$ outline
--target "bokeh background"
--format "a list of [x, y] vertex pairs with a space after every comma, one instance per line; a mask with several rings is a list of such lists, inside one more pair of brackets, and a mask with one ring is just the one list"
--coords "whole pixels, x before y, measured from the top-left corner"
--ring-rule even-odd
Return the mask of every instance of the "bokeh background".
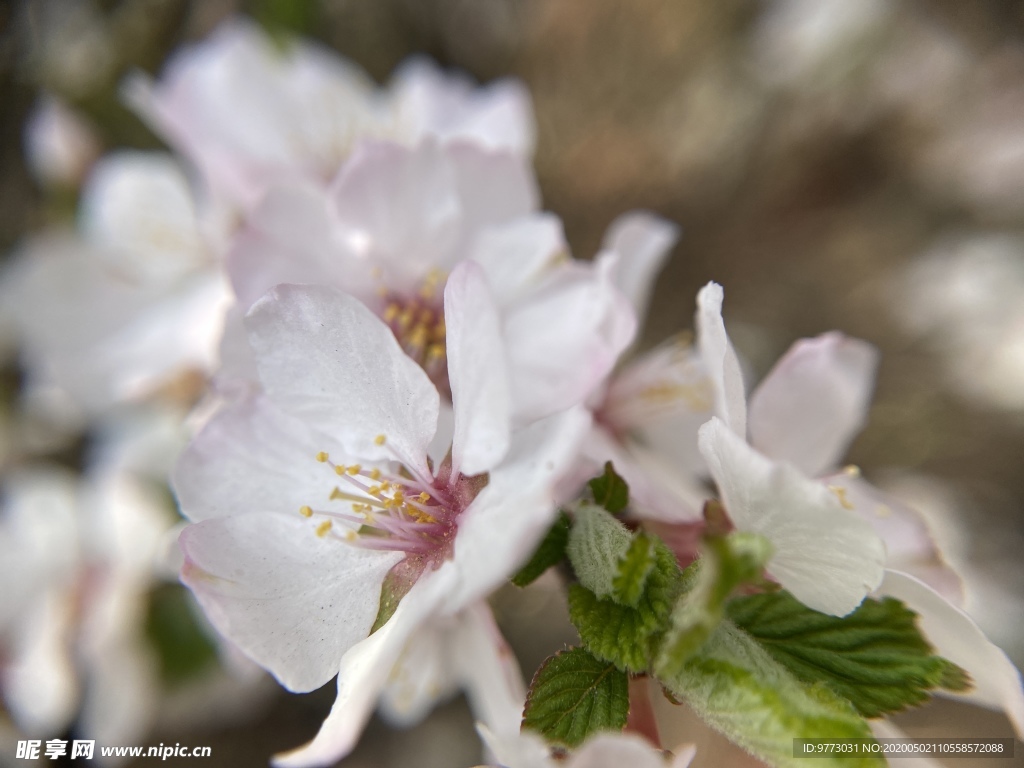
[[[178, 44], [201, 38], [231, 13], [248, 12], [274, 29], [296, 29], [356, 61], [380, 82], [410, 53], [424, 53], [483, 82], [510, 75], [523, 79], [533, 96], [539, 132], [536, 166], [546, 208], [562, 216], [575, 256], [589, 257], [614, 216], [633, 208], [648, 208], [682, 225], [684, 234], [657, 286], [644, 344], [690, 328], [696, 290], [711, 278], [725, 285], [727, 325], [755, 383], [794, 339], [836, 329], [872, 341], [883, 354], [871, 420], [849, 457], [872, 479], [910, 498], [928, 514], [951, 559], [965, 572], [973, 614], [1019, 665], [1024, 661], [1024, 190], [1024, 4], [1007, 0], [511, 0], [91, 0], [39, 0], [0, 4], [0, 252], [12, 251], [26, 235], [73, 216], [74, 198], [40, 186], [25, 163], [24, 124], [42, 91], [55, 93], [86, 116], [104, 147], [159, 147], [159, 141], [118, 101], [117, 84], [134, 67], [155, 73]], [[211, 744], [213, 765], [250, 766], [313, 735], [334, 694], [329, 690], [307, 696], [275, 695], [257, 715], [226, 727], [159, 730], [148, 743]], [[467, 708], [456, 700], [413, 731], [396, 732], [374, 722], [348, 766], [470, 766], [480, 759]], [[498, 595], [498, 615], [529, 676], [543, 657], [573, 639], [555, 587], [543, 584], [527, 592]], [[914, 734], [972, 736], [1010, 734], [1001, 716], [941, 702], [900, 720]], [[21, 380], [16, 357], [8, 355], [2, 377], [3, 419], [12, 410]], [[694, 765], [727, 765], [738, 759], [712, 742]], [[55, 458], [75, 467], [88, 435]], [[19, 447], [6, 445], [1, 461], [18, 462]], [[688, 741], [698, 732], [685, 725], [672, 735]], [[981, 765], [1024, 765], [1020, 757]]]

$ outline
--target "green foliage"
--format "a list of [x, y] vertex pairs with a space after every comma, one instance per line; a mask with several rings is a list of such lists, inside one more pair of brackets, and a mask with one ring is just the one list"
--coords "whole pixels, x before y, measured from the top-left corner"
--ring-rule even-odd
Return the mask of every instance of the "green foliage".
[[653, 557], [635, 605], [624, 604], [612, 598], [602, 598], [580, 584], [571, 584], [569, 592], [570, 618], [577, 629], [585, 648], [599, 658], [611, 662], [621, 669], [635, 673], [648, 670], [681, 588], [681, 575], [672, 552], [658, 539], [646, 537], [649, 542]]
[[736, 532], [725, 536], [706, 537], [703, 555], [688, 571], [688, 577], [692, 584], [673, 611], [671, 624], [660, 652], [658, 667], [669, 673], [677, 671], [703, 646], [724, 617], [726, 600], [740, 586], [751, 582], [760, 577], [763, 568], [771, 553], [770, 543], [758, 534]]
[[633, 537], [626, 552], [619, 559], [612, 582], [612, 597], [618, 603], [636, 608], [644, 592], [646, 583], [657, 562], [655, 542], [651, 537], [642, 532], [638, 532]]
[[184, 587], [176, 584], [165, 584], [150, 591], [144, 627], [146, 636], [157, 655], [161, 679], [166, 686], [171, 687], [199, 678], [217, 663], [217, 653], [215, 645], [201, 628], [190, 604], [191, 598]]
[[[670, 672], [659, 668], [659, 679], [672, 696], [689, 704], [704, 721], [769, 765], [778, 768], [806, 768], [806, 759], [793, 757], [793, 738], [872, 738], [867, 724], [854, 710], [850, 704], [823, 685], [809, 685], [800, 681], [766, 652], [754, 639], [724, 620], [690, 659]], [[815, 758], [814, 765], [850, 768], [872, 768], [886, 765], [883, 757]]]
[[565, 558], [571, 522], [566, 512], [561, 512], [541, 543], [530, 559], [511, 580], [516, 586], [525, 587], [541, 576], [548, 568], [558, 564]]
[[531, 683], [524, 711], [523, 727], [539, 732], [549, 741], [571, 747], [578, 746], [592, 734], [602, 730], [620, 730], [625, 726], [629, 710], [628, 677], [613, 665], [599, 660], [582, 648], [573, 648], [550, 657], [538, 670]]
[[915, 614], [895, 598], [866, 599], [857, 610], [845, 617], [839, 618], [812, 611], [785, 591], [734, 599], [728, 606], [728, 615], [735, 623], [758, 641], [772, 657], [799, 679], [808, 683], [821, 683], [851, 702], [860, 714], [866, 717], [878, 717], [924, 703], [933, 689], [962, 690], [970, 686], [969, 676], [959, 667], [935, 654], [916, 626]]
[[581, 504], [576, 511], [575, 520], [569, 535], [566, 551], [576, 574], [582, 584], [601, 598], [610, 597], [614, 592], [614, 581], [617, 574], [619, 561], [626, 555], [631, 546], [632, 536], [628, 529], [601, 507], [591, 504]]
[[594, 497], [595, 502], [613, 515], [621, 513], [628, 506], [629, 498], [629, 490], [627, 484], [615, 471], [611, 461], [605, 463], [603, 474], [589, 481], [589, 486]]

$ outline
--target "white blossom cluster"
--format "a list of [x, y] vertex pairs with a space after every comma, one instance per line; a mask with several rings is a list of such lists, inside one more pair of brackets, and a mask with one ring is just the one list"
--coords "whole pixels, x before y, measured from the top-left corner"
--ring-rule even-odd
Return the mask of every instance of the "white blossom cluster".
[[[80, 729], [122, 742], [146, 731], [159, 705], [141, 620], [146, 593], [177, 568], [223, 643], [221, 684], [234, 695], [259, 686], [248, 661], [268, 671], [289, 691], [309, 692], [337, 678], [336, 703], [312, 742], [274, 758], [278, 766], [326, 766], [349, 754], [375, 709], [399, 725], [416, 722], [457, 689], [466, 693], [493, 761], [515, 768], [556, 765], [547, 745], [520, 730], [526, 690], [522, 673], [491, 612], [487, 598], [526, 562], [559, 514], [609, 460], [630, 488], [629, 522], [661, 535], [684, 566], [695, 559], [706, 501], [719, 499], [732, 529], [760, 534], [773, 545], [766, 573], [810, 609], [840, 617], [871, 595], [897, 596], [920, 615], [921, 628], [938, 653], [971, 673], [970, 701], [1003, 711], [1024, 732], [1024, 700], [1017, 671], [959, 607], [959, 579], [943, 562], [920, 515], [842, 465], [846, 449], [865, 424], [879, 355], [869, 343], [834, 332], [796, 342], [750, 394], [722, 317], [723, 287], [712, 282], [697, 294], [694, 343], [672, 340], [646, 353], [634, 349], [652, 288], [678, 236], [677, 226], [645, 211], [626, 213], [614, 222], [593, 259], [572, 257], [558, 216], [543, 210], [531, 160], [535, 132], [529, 97], [519, 83], [504, 81], [480, 88], [421, 59], [403, 66], [384, 89], [328, 51], [296, 40], [281, 48], [248, 22], [236, 20], [172, 58], [155, 82], [139, 76], [126, 83], [125, 98], [174, 152], [119, 152], [101, 156], [51, 105], [33, 133], [49, 178], [84, 179], [77, 228], [31, 240], [4, 278], [5, 320], [14, 327], [27, 373], [25, 408], [62, 402], [70, 420], [100, 433], [81, 479], [40, 467], [5, 472], [6, 507], [0, 525], [2, 687], [7, 709], [24, 733], [53, 735], [80, 716]], [[686, 766], [693, 756], [687, 747], [666, 758], [636, 735], [601, 735], [571, 756], [566, 766]], [[169, 477], [186, 525], [180, 531], [151, 491]], [[217, 701], [213, 682], [192, 695]]]

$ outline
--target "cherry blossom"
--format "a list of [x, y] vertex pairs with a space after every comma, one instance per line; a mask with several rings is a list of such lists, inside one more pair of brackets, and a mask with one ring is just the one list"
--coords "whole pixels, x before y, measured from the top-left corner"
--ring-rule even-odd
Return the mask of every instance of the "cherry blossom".
[[236, 18], [224, 23], [207, 40], [177, 52], [156, 84], [140, 73], [128, 82], [125, 93], [138, 112], [168, 141], [195, 164], [216, 194], [243, 210], [257, 203], [271, 183], [300, 180], [326, 182], [333, 178], [359, 140], [382, 137], [413, 145], [428, 135], [444, 140], [463, 139], [488, 147], [528, 154], [532, 150], [534, 126], [529, 96], [517, 81], [499, 81], [485, 88], [475, 88], [464, 78], [444, 74], [424, 59], [411, 60], [397, 71], [388, 89], [379, 92], [359, 67], [312, 43], [297, 40], [273, 41], [252, 22]]
[[[256, 303], [245, 320], [264, 394], [243, 399], [217, 414], [186, 451], [174, 480], [183, 511], [195, 522], [180, 537], [187, 560], [182, 574], [216, 627], [293, 691], [308, 691], [338, 675], [338, 700], [316, 738], [307, 747], [276, 759], [280, 765], [321, 765], [349, 752], [414, 632], [428, 623], [459, 615], [502, 583], [528, 556], [555, 516], [553, 487], [574, 457], [588, 421], [579, 409], [558, 414], [512, 433], [508, 384], [496, 309], [480, 267], [464, 263], [448, 278], [444, 305], [454, 424], [439, 430], [440, 394], [423, 368], [403, 351], [391, 328], [355, 298], [328, 287], [280, 285]], [[394, 614], [371, 633], [383, 604], [393, 607]]]

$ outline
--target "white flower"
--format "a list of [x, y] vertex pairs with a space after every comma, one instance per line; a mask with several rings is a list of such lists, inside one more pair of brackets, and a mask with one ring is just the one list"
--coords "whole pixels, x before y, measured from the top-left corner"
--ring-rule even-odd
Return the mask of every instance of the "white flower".
[[[584, 449], [585, 458], [580, 475], [592, 477], [609, 459], [630, 487], [631, 504], [642, 518], [671, 522], [686, 522], [699, 519], [702, 495], [696, 480], [701, 462], [696, 445], [697, 428], [712, 414], [713, 393], [699, 356], [683, 341], [673, 340], [623, 363], [609, 378], [600, 395], [591, 399], [596, 422]], [[638, 320], [644, 317], [653, 283], [678, 236], [677, 226], [646, 212], [632, 212], [617, 218], [606, 236], [602, 251], [617, 256], [614, 280], [632, 304]]]
[[[443, 145], [428, 139], [412, 149], [391, 143], [369, 142], [359, 147], [326, 194], [314, 185], [276, 186], [253, 212], [232, 249], [227, 265], [242, 312], [277, 283], [329, 284], [357, 297], [387, 323], [407, 354], [421, 363], [447, 400], [448, 391], [442, 294], [450, 272], [464, 261], [479, 265], [497, 305], [511, 380], [512, 409], [516, 423], [525, 423], [583, 402], [606, 375], [633, 334], [635, 320], [627, 301], [614, 286], [615, 253], [603, 253], [596, 265], [567, 259], [561, 224], [554, 216], [537, 212], [538, 193], [527, 163], [519, 156], [462, 143]], [[256, 375], [251, 359], [247, 362], [244, 337], [237, 325], [229, 331], [224, 358], [232, 363], [226, 378], [243, 381]]]
[[[312, 690], [338, 674], [338, 700], [315, 740], [305, 748], [277, 759], [281, 765], [317, 765], [334, 761], [349, 751], [413, 633], [428, 621], [456, 615], [490, 593], [520, 565], [549, 526], [555, 511], [552, 488], [573, 458], [588, 421], [579, 410], [556, 415], [510, 436], [510, 404], [496, 310], [478, 266], [465, 263], [451, 275], [445, 290], [446, 346], [454, 414], [450, 433], [438, 428], [441, 398], [422, 367], [403, 352], [391, 329], [355, 298], [326, 287], [280, 286], [254, 305], [246, 321], [266, 397], [245, 399], [217, 414], [186, 452], [174, 480], [183, 511], [195, 522], [180, 537], [187, 560], [183, 575], [216, 627], [293, 691]], [[397, 599], [407, 589], [392, 617], [369, 637], [388, 573], [387, 595]]]
[[83, 193], [81, 235], [45, 235], [30, 242], [7, 279], [13, 318], [21, 333], [32, 386], [56, 383], [88, 411], [102, 411], [118, 403], [143, 398], [192, 371], [208, 372], [214, 364], [230, 288], [220, 275], [184, 174], [167, 155], [123, 151], [97, 163]]
[[[873, 368], [874, 351], [861, 342], [846, 341], [836, 336], [823, 342], [830, 350], [823, 359], [817, 352], [798, 349], [781, 367], [782, 373], [767, 379], [752, 399], [750, 431], [782, 454], [780, 462], [771, 460], [747, 443], [747, 409], [739, 364], [721, 320], [722, 288], [711, 282], [698, 295], [698, 344], [716, 394], [716, 405], [720, 414], [699, 429], [698, 444], [732, 522], [739, 529], [759, 533], [773, 543], [774, 551], [766, 569], [785, 587], [810, 608], [834, 615], [847, 615], [881, 582], [886, 548], [868, 522], [845, 508], [843, 496], [799, 471], [817, 471], [832, 464], [858, 427], [867, 401], [860, 374], [866, 357]], [[840, 362], [850, 358], [849, 365], [835, 364], [837, 356]]]
[[357, 142], [368, 137], [388, 138], [412, 144], [429, 135], [442, 139], [467, 139], [485, 146], [529, 154], [533, 143], [533, 118], [528, 95], [519, 83], [504, 80], [485, 88], [473, 88], [465, 79], [446, 76], [425, 60], [412, 61], [397, 72], [388, 90], [379, 92], [365, 73], [327, 50], [307, 42], [289, 40], [285, 46], [270, 39], [251, 22], [235, 18], [222, 25], [209, 39], [175, 54], [156, 85], [140, 74], [129, 82], [126, 94], [136, 109], [162, 135], [197, 166], [214, 191], [244, 210], [257, 202], [270, 184], [291, 180], [327, 181], [332, 178]]

